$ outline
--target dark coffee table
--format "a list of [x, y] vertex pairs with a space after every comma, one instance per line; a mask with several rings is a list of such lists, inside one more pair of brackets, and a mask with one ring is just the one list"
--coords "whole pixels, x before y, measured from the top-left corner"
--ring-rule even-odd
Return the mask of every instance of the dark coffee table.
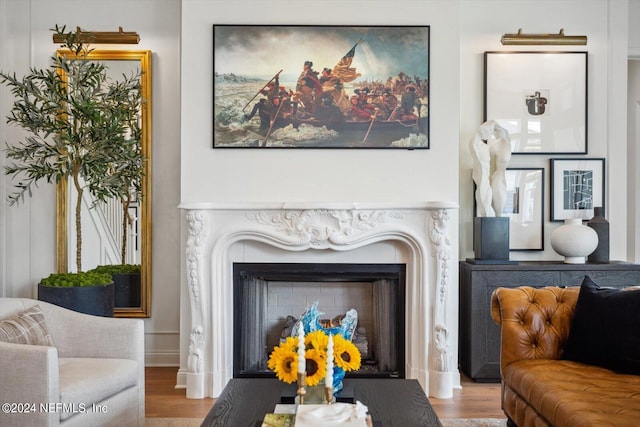
[[[442, 427], [422, 388], [417, 380], [397, 379], [356, 379], [346, 378], [344, 382], [345, 387], [353, 390], [354, 399], [360, 401], [367, 406], [375, 427]], [[273, 412], [277, 403], [281, 403], [281, 394], [287, 385], [275, 379], [255, 378], [257, 379], [232, 379], [226, 386], [203, 422], [201, 427], [260, 427], [265, 414]]]

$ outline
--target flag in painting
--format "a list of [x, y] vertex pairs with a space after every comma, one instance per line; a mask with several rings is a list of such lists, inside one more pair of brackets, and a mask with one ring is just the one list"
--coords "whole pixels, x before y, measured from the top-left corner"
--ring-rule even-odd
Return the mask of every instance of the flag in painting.
[[362, 38], [348, 51], [334, 67], [332, 71], [332, 74], [337, 77], [343, 82], [350, 82], [356, 79], [362, 75], [356, 72], [356, 68], [351, 68], [351, 64], [355, 54], [355, 50], [357, 46], [363, 42]]

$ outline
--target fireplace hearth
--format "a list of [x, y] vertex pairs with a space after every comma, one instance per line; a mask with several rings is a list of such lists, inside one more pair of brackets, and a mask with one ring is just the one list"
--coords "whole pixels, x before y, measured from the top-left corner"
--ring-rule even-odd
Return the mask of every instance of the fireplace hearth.
[[358, 325], [354, 339], [363, 357], [362, 369], [346, 374], [350, 377], [404, 378], [405, 322], [405, 264], [250, 263], [233, 263], [234, 299], [234, 378], [275, 377], [267, 367], [268, 357], [273, 348], [280, 343], [280, 339], [289, 335], [292, 324], [313, 302], [318, 302], [324, 319], [337, 318], [353, 307], [358, 313]]
[[404, 338], [404, 360], [399, 369], [406, 378], [418, 380], [428, 395], [440, 398], [451, 397], [453, 388], [459, 387], [460, 377], [457, 369], [458, 311], [457, 282], [457, 269], [452, 267], [452, 241], [457, 240], [457, 205], [446, 202], [390, 203], [303, 203], [189, 203], [181, 205], [185, 212], [187, 232], [185, 243], [185, 281], [181, 297], [181, 362], [178, 374], [178, 387], [185, 387], [187, 398], [217, 397], [234, 374], [234, 263], [249, 263], [364, 264], [401, 264], [405, 266], [404, 305], [404, 334], [395, 334]]

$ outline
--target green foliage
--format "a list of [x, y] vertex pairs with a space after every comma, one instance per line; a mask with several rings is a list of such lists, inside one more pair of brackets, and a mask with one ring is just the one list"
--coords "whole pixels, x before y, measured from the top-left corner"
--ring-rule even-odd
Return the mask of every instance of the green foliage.
[[113, 282], [111, 274], [92, 272], [71, 273], [58, 273], [49, 275], [48, 277], [41, 280], [41, 285], [52, 287], [81, 287], [105, 285]]
[[117, 265], [102, 265], [88, 271], [92, 272], [108, 274], [110, 275], [114, 274], [141, 273], [141, 266], [138, 264], [121, 264]]
[[140, 72], [124, 75], [120, 81], [114, 81], [107, 75], [107, 67], [102, 63], [88, 58], [93, 49], [81, 41], [78, 32], [68, 32], [56, 25], [53, 31], [64, 36], [65, 40], [61, 47], [68, 50], [66, 54], [57, 54], [51, 57], [51, 66], [45, 69], [30, 69], [30, 73], [19, 79], [15, 74], [0, 72], [0, 83], [8, 85], [15, 100], [6, 122], [20, 127], [32, 133], [22, 141], [6, 145], [5, 151], [8, 162], [4, 172], [15, 180], [15, 190], [7, 196], [11, 205], [24, 200], [25, 193], [32, 197], [32, 188], [42, 180], [50, 183], [68, 179], [75, 185], [78, 195], [76, 203], [76, 254], [77, 270], [81, 271], [81, 247], [80, 200], [86, 188], [98, 202], [117, 197], [123, 204], [131, 198], [140, 198], [144, 160], [141, 150], [140, 110], [142, 106]]

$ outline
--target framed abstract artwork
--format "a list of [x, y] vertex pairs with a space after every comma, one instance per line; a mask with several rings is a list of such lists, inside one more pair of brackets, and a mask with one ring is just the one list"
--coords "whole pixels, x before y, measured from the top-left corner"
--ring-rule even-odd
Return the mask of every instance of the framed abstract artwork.
[[569, 218], [580, 218], [584, 220], [592, 218], [594, 214], [594, 207], [602, 207], [604, 217], [605, 207], [605, 158], [572, 159], [550, 159], [551, 173], [551, 221], [562, 221]]
[[502, 215], [510, 218], [509, 231], [510, 235], [509, 250], [514, 251], [539, 251], [544, 249], [544, 168], [510, 168], [506, 169], [507, 196]]
[[213, 148], [347, 148], [430, 149], [429, 132], [430, 103], [429, 94], [429, 58], [430, 26], [333, 26], [275, 25], [213, 25]]
[[584, 154], [588, 153], [587, 144], [587, 52], [484, 52], [484, 120], [495, 120], [510, 133], [513, 154]]

